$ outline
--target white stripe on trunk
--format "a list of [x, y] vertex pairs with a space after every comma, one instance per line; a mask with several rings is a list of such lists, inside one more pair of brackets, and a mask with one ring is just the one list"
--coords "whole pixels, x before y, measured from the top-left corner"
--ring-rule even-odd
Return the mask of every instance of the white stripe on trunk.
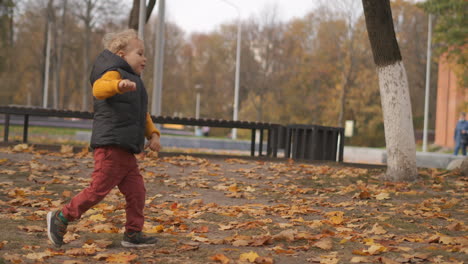
[[417, 178], [416, 153], [411, 105], [406, 71], [402, 61], [399, 61], [394, 64], [382, 67], [377, 67], [384, 121], [387, 156], [387, 171], [385, 176], [387, 180], [395, 181], [404, 180], [414, 180]]

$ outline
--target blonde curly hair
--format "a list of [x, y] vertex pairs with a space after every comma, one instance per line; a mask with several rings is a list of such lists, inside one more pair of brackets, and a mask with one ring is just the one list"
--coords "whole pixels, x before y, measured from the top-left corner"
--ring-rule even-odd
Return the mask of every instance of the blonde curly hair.
[[109, 50], [114, 53], [116, 53], [121, 50], [124, 50], [129, 43], [131, 39], [138, 39], [138, 35], [136, 31], [132, 29], [127, 29], [120, 32], [114, 33], [108, 33], [104, 36], [103, 41], [104, 48], [108, 49]]

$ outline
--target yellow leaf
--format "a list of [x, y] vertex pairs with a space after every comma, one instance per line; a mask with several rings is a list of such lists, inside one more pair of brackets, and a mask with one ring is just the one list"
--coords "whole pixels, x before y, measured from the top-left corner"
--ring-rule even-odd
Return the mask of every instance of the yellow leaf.
[[28, 145], [26, 144], [17, 144], [19, 145], [15, 145], [13, 148], [13, 151], [16, 152], [20, 152], [24, 151], [28, 149]]
[[379, 194], [374, 197], [378, 200], [385, 200], [390, 199], [390, 194], [385, 192], [383, 192]]
[[73, 153], [73, 146], [69, 145], [61, 145], [61, 149], [60, 152], [65, 154], [72, 153]]
[[103, 221], [107, 220], [105, 216], [102, 214], [97, 214], [90, 216], [89, 219], [95, 221]]
[[344, 221], [344, 212], [340, 211], [332, 211], [334, 212], [330, 212], [326, 213], [326, 215], [333, 224], [338, 225], [342, 224]]
[[254, 263], [255, 259], [259, 257], [259, 256], [256, 252], [250, 251], [251, 252], [241, 254], [239, 260], [242, 261], [249, 261], [250, 263]]
[[387, 250], [387, 248], [379, 244], [375, 244], [373, 245], [372, 245], [366, 250], [369, 254], [374, 255], [380, 254], [380, 253], [388, 251]]

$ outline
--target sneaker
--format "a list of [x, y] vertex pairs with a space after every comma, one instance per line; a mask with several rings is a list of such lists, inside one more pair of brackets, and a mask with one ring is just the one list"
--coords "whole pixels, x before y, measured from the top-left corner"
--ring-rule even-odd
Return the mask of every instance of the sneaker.
[[49, 240], [50, 240], [55, 247], [61, 247], [63, 244], [63, 238], [66, 232], [67, 226], [68, 224], [64, 223], [59, 217], [58, 214], [61, 212], [58, 210], [54, 211], [52, 211], [47, 214], [47, 231]]
[[151, 237], [147, 236], [141, 232], [126, 232], [125, 231], [123, 240], [120, 244], [124, 247], [148, 247], [152, 246], [157, 243], [158, 240], [154, 237]]

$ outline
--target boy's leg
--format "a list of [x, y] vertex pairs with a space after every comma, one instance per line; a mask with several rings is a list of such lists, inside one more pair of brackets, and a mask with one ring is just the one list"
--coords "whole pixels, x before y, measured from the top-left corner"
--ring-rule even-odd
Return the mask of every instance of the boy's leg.
[[146, 191], [143, 178], [139, 171], [137, 161], [134, 155], [132, 155], [131, 159], [127, 160], [128, 169], [128, 173], [124, 179], [120, 182], [118, 186], [120, 191], [124, 194], [126, 201], [126, 223], [125, 227], [126, 231], [136, 232], [140, 232], [143, 228], [144, 220], [144, 216], [143, 209], [144, 211]]
[[116, 147], [103, 147], [95, 149], [94, 154], [95, 165], [90, 186], [83, 190], [72, 199], [69, 204], [65, 205], [62, 210], [63, 215], [67, 220], [72, 221], [80, 218], [82, 214], [105, 198], [105, 197], [114, 187], [120, 183], [125, 176], [126, 172], [122, 170], [122, 166], [125, 162], [125, 157], [123, 157], [122, 152], [130, 154]]
[[155, 237], [147, 236], [142, 232], [144, 221], [144, 216], [143, 211], [145, 204], [145, 197], [146, 191], [143, 179], [139, 171], [136, 160], [133, 156], [132, 162], [129, 162], [130, 170], [128, 174], [118, 186], [121, 192], [125, 195], [126, 201], [126, 217], [127, 219], [123, 241], [120, 243], [125, 247], [147, 247], [154, 246], [158, 241]]
[[61, 211], [57, 210], [48, 213], [47, 218], [47, 230], [48, 236], [53, 245], [60, 247], [63, 243], [63, 238], [66, 232], [68, 221], [72, 221], [80, 218], [82, 214], [94, 205], [101, 201], [121, 180], [125, 175], [126, 172], [121, 172], [119, 164], [123, 164], [123, 161], [119, 154], [119, 152], [112, 147], [103, 147], [101, 148], [97, 148], [94, 152], [95, 165], [90, 186], [82, 191], [74, 197], [72, 199], [69, 204], [65, 205]]

